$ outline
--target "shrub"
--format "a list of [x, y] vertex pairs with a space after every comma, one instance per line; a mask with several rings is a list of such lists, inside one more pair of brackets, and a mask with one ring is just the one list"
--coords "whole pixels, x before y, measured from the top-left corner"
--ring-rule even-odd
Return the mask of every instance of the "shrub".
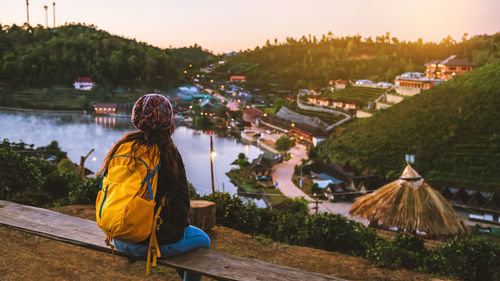
[[425, 263], [428, 271], [456, 277], [466, 281], [471, 280], [483, 281], [492, 280], [499, 280], [500, 275], [499, 271], [500, 265], [500, 247], [498, 244], [494, 245], [487, 240], [481, 237], [469, 236], [452, 240], [437, 248], [425, 258]]
[[88, 178], [84, 180], [76, 181], [72, 184], [68, 196], [68, 204], [93, 204], [95, 203], [101, 179], [100, 175], [99, 177], [93, 178]]
[[366, 228], [362, 224], [352, 221], [351, 221], [340, 215], [328, 214], [324, 213], [310, 216], [306, 225], [307, 233], [307, 237], [306, 244], [314, 247], [331, 251], [335, 250], [343, 252], [352, 253], [358, 255], [364, 255], [367, 249], [371, 247], [375, 243], [376, 235], [374, 231]]
[[373, 247], [367, 249], [366, 256], [369, 260], [373, 261], [376, 265], [386, 267], [391, 267], [395, 266], [413, 269], [417, 269], [422, 267], [424, 258], [426, 253], [424, 246], [423, 239], [407, 234], [397, 233], [391, 242], [383, 239], [378, 239]]

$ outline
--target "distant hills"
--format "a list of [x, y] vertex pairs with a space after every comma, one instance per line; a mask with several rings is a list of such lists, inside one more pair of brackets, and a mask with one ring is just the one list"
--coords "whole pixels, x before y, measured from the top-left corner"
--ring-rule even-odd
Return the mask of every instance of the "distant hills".
[[330, 137], [328, 151], [329, 157], [355, 168], [360, 172], [386, 177], [390, 179], [395, 178], [401, 173], [405, 164], [405, 154], [414, 154], [416, 162], [413, 166], [428, 180], [437, 186], [444, 185], [450, 187], [463, 187], [500, 192], [500, 59], [496, 59], [469, 73], [452, 79], [390, 108], [382, 111], [367, 119], [359, 119], [348, 125], [344, 132]]
[[197, 45], [178, 49], [162, 49], [134, 40], [112, 35], [91, 25], [72, 24], [53, 28], [45, 28], [41, 26], [0, 26], [0, 82], [16, 87], [38, 87], [59, 84], [71, 85], [76, 77], [90, 77], [100, 85], [152, 87], [167, 88], [184, 82], [183, 71], [188, 68], [191, 63], [193, 68], [203, 66], [214, 60], [214, 56]]
[[303, 88], [315, 88], [326, 87], [329, 80], [344, 79], [370, 79], [374, 81], [384, 81], [392, 83], [396, 75], [409, 71], [425, 71], [424, 63], [437, 59], [444, 59], [453, 54], [471, 61], [480, 66], [489, 61], [500, 56], [498, 43], [500, 39], [500, 34], [475, 36], [471, 38], [464, 37], [459, 42], [450, 37], [444, 38], [440, 43], [424, 42], [420, 39], [416, 41], [401, 41], [396, 37], [392, 37], [389, 33], [380, 36], [364, 38], [360, 36], [335, 37], [332, 33], [323, 35], [320, 39], [313, 36], [304, 36], [299, 39], [287, 38], [285, 42], [269, 41], [263, 46], [234, 55], [225, 58], [226, 62], [221, 68], [226, 75], [247, 75], [247, 85], [251, 88], [258, 88], [266, 92], [276, 92], [283, 89], [295, 90]]

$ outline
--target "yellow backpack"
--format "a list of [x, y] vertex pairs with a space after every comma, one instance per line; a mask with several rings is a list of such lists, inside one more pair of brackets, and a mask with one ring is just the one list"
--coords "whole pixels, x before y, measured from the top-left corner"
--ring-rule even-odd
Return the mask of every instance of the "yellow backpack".
[[133, 243], [143, 241], [150, 237], [150, 241], [148, 250], [146, 274], [149, 274], [149, 270], [151, 254], [153, 255], [153, 266], [156, 266], [156, 259], [161, 256], [156, 236], [156, 230], [161, 222], [159, 215], [161, 210], [165, 203], [164, 197], [155, 214], [155, 197], [157, 189], [158, 171], [161, 165], [159, 155], [150, 155], [145, 146], [139, 146], [133, 157], [131, 153], [132, 141], [121, 145], [115, 153], [102, 176], [100, 187], [96, 201], [96, 214], [97, 224], [107, 236], [106, 243], [114, 250], [110, 243], [113, 238], [124, 242]]

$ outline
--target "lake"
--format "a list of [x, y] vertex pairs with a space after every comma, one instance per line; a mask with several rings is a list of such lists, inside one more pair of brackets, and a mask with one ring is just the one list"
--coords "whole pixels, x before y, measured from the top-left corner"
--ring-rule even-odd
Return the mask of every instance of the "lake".
[[[69, 157], [73, 162], [78, 163], [81, 156], [85, 156], [92, 148], [96, 151], [85, 161], [85, 167], [94, 172], [98, 171], [105, 156], [114, 143], [118, 140], [127, 132], [135, 130], [128, 117], [115, 117], [95, 116], [90, 114], [78, 113], [43, 112], [29, 111], [0, 110], [0, 122], [1, 126], [0, 139], [8, 138], [11, 142], [23, 142], [29, 144], [35, 144], [35, 147], [48, 145], [52, 140], [57, 140], [62, 150], [67, 152]], [[202, 132], [185, 127], [179, 126], [172, 137], [182, 156], [186, 169], [187, 178], [195, 187], [199, 194], [203, 195], [211, 193], [210, 161], [210, 136]], [[230, 163], [234, 161], [239, 153], [244, 153], [251, 160], [257, 157], [261, 153], [260, 149], [254, 146], [242, 143], [232, 137], [213, 136], [214, 149], [217, 154], [214, 160], [214, 178], [216, 190], [228, 192], [232, 194], [237, 193], [237, 187], [233, 185], [225, 174], [231, 167]], [[257, 200], [257, 206], [265, 207], [263, 200]]]

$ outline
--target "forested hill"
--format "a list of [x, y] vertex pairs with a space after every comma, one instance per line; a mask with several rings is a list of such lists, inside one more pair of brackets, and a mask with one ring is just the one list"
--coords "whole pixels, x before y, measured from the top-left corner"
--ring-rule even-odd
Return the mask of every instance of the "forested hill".
[[452, 187], [464, 186], [470, 188], [500, 191], [500, 60], [497, 59], [465, 75], [454, 78], [420, 94], [404, 101], [367, 119], [359, 119], [349, 125], [345, 131], [339, 135], [331, 135], [329, 142], [329, 155], [331, 159], [346, 163], [362, 171], [393, 179], [401, 173], [405, 164], [405, 154], [415, 154], [415, 167], [427, 180]]
[[247, 76], [247, 84], [251, 87], [271, 91], [281, 89], [293, 89], [325, 87], [330, 79], [370, 79], [374, 81], [386, 81], [392, 83], [396, 75], [409, 71], [424, 71], [424, 64], [435, 59], [444, 59], [454, 54], [472, 61], [479, 66], [492, 59], [499, 56], [499, 48], [500, 34], [476, 36], [469, 39], [463, 38], [458, 42], [449, 37], [442, 40], [439, 44], [420, 40], [413, 42], [401, 41], [389, 34], [372, 39], [359, 36], [335, 37], [330, 33], [319, 38], [303, 36], [300, 40], [289, 38], [284, 42], [269, 42], [264, 46], [240, 53], [238, 55], [226, 58], [226, 63], [223, 67], [228, 69], [233, 73]]
[[7, 83], [13, 86], [35, 87], [56, 84], [62, 84], [71, 85], [76, 77], [90, 77], [99, 84], [110, 85], [155, 87], [166, 88], [181, 83], [183, 78], [182, 72], [191, 64], [195, 67], [204, 66], [215, 57], [211, 54], [204, 51], [197, 45], [188, 48], [174, 49], [162, 49], [130, 39], [112, 35], [95, 27], [77, 24], [72, 24], [58, 27], [54, 29], [40, 26], [0, 26], [0, 82]]

